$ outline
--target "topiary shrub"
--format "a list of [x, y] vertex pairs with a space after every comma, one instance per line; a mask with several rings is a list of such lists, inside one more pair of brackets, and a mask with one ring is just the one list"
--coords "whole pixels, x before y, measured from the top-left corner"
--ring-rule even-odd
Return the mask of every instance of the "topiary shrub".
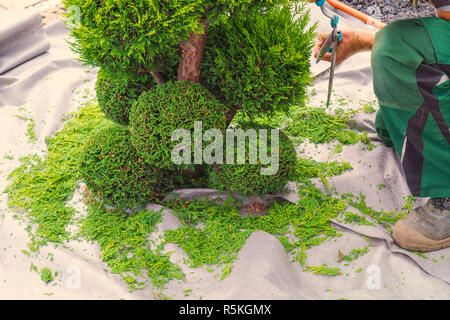
[[202, 66], [202, 76], [205, 86], [227, 105], [233, 115], [235, 110], [240, 109], [245, 114], [250, 116], [277, 111], [287, 112], [290, 104], [303, 104], [307, 95], [306, 90], [308, 84], [311, 80], [310, 66], [309, 61], [314, 35], [307, 27], [309, 16], [303, 12], [304, 8], [297, 5], [288, 5], [283, 7], [273, 7], [261, 14], [255, 15], [242, 14], [210, 27], [208, 35], [208, 41]]
[[88, 65], [97, 66], [112, 72], [119, 72], [127, 74], [140, 74], [165, 69], [170, 66], [176, 66], [178, 59], [178, 45], [179, 39], [187, 39], [190, 32], [197, 32], [201, 30], [201, 24], [198, 18], [200, 8], [198, 1], [184, 0], [178, 1], [177, 5], [169, 4], [165, 1], [131, 0], [62, 0], [68, 11], [69, 22], [77, 18], [72, 16], [79, 13], [80, 25], [76, 25], [71, 28], [71, 36], [77, 40], [70, 43], [75, 52], [79, 53], [82, 61]]
[[151, 88], [154, 84], [153, 78], [144, 75], [135, 78], [127, 77], [119, 77], [110, 74], [102, 69], [98, 73], [96, 85], [96, 94], [99, 105], [101, 109], [105, 114], [107, 118], [112, 120], [121, 125], [129, 125], [129, 113], [132, 105], [143, 92]]
[[200, 38], [206, 36], [208, 25], [227, 19], [230, 15], [240, 12], [246, 12], [285, 2], [285, 0], [240, 0], [234, 1], [218, 0], [181, 0], [177, 1], [155, 0], [151, 1], [145, 0], [62, 0], [67, 9], [76, 8], [78, 10], [68, 10], [68, 21], [72, 22], [75, 18], [71, 15], [80, 13], [80, 25], [71, 26], [71, 35], [76, 41], [71, 43], [74, 50], [80, 54], [82, 61], [87, 64], [118, 71], [135, 73], [158, 72], [171, 74], [171, 68], [176, 67], [180, 56], [180, 48], [186, 52], [191, 51], [192, 47], [185, 43], [190, 39], [196, 48], [196, 35]]
[[[179, 142], [172, 141], [172, 133], [177, 130], [182, 129], [188, 130], [192, 138], [194, 137], [194, 121], [202, 121], [202, 132], [214, 128], [224, 131], [226, 127], [225, 118], [225, 108], [215, 97], [199, 84], [182, 82], [169, 82], [162, 86], [158, 86], [142, 94], [132, 108], [130, 114], [130, 131], [132, 136], [131, 140], [140, 156], [150, 165], [160, 168], [173, 168], [172, 151]], [[191, 150], [191, 163], [194, 164], [194, 146]], [[184, 168], [192, 169], [194, 165], [183, 165]]]
[[[71, 36], [76, 40], [71, 43], [73, 50], [81, 55], [81, 60], [87, 64], [100, 67], [112, 74], [139, 77], [150, 74], [158, 85], [170, 81], [184, 81], [202, 83], [228, 107], [226, 123], [230, 123], [236, 111], [242, 108], [246, 113], [251, 114], [276, 110], [286, 111], [289, 103], [302, 102], [306, 96], [305, 90], [310, 78], [309, 57], [313, 43], [314, 31], [305, 27], [310, 19], [301, 2], [290, 0], [239, 0], [235, 1], [185, 0], [174, 2], [158, 0], [154, 1], [140, 0], [62, 0], [67, 8], [78, 8], [80, 25], [71, 28]], [[74, 21], [74, 9], [67, 12], [68, 21]]]
[[[85, 64], [101, 68], [105, 75], [100, 75], [97, 93], [101, 105], [108, 117], [121, 124], [129, 123], [131, 136], [130, 140], [140, 158], [148, 165], [158, 169], [171, 170], [175, 168], [172, 158], [172, 151], [179, 143], [171, 140], [173, 131], [185, 128], [191, 134], [195, 121], [202, 121], [203, 132], [210, 128], [224, 130], [239, 110], [250, 118], [278, 111], [287, 112], [290, 103], [303, 103], [310, 78], [309, 60], [315, 31], [306, 27], [309, 17], [302, 3], [296, 0], [181, 0], [177, 1], [155, 0], [62, 0], [67, 10], [66, 16], [72, 39], [71, 46]], [[187, 174], [179, 180], [200, 183], [204, 181], [197, 176], [204, 168], [185, 163], [177, 170]], [[275, 190], [275, 177], [259, 175], [256, 179], [267, 185], [267, 190]], [[156, 85], [145, 92], [128, 108], [138, 94], [142, 83], [145, 87], [150, 76]], [[253, 189], [247, 180], [249, 193], [260, 192], [264, 187]], [[282, 167], [278, 177], [283, 177], [286, 173]]]
[[[210, 187], [223, 191], [227, 191], [236, 192], [245, 196], [260, 196], [266, 194], [273, 194], [282, 190], [295, 172], [297, 157], [295, 149], [289, 137], [279, 130], [278, 150], [279, 156], [278, 169], [276, 173], [271, 175], [261, 175], [261, 169], [269, 166], [263, 164], [259, 155], [262, 140], [260, 135], [257, 136], [257, 149], [258, 159], [255, 164], [251, 164], [250, 157], [251, 151], [249, 139], [245, 139], [245, 158], [242, 164], [237, 163], [237, 155], [242, 153], [238, 152], [237, 144], [234, 144], [234, 149], [235, 159], [233, 164], [226, 163], [209, 167], [209, 181]], [[267, 129], [267, 155], [271, 154], [272, 150], [272, 137], [270, 132], [273, 128], [249, 122], [240, 124], [239, 128], [246, 132], [249, 129], [253, 129], [257, 132], [261, 129]]]
[[112, 123], [110, 125], [97, 131], [87, 142], [83, 149], [79, 167], [81, 176], [91, 192], [102, 200], [107, 205], [119, 208], [133, 208], [147, 202], [162, 198], [166, 192], [171, 190], [173, 185], [172, 177], [173, 173], [156, 169], [145, 164], [145, 161], [139, 157], [131, 143], [130, 138], [129, 129], [123, 127]]

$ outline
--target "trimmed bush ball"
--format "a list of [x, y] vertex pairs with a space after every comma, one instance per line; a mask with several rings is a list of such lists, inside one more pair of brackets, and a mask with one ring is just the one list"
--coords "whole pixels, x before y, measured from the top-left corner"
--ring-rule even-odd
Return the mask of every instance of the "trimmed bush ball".
[[154, 81], [152, 77], [142, 75], [137, 77], [118, 77], [117, 74], [110, 75], [102, 69], [101, 69], [98, 74], [96, 85], [96, 93], [98, 102], [101, 109], [105, 114], [107, 118], [112, 120], [121, 125], [129, 125], [129, 113], [132, 105], [142, 93], [150, 88], [154, 85]]
[[[238, 156], [243, 154], [238, 151], [236, 139], [234, 145], [234, 164], [226, 163], [219, 165], [214, 165], [209, 167], [209, 187], [214, 188], [220, 191], [229, 191], [238, 193], [245, 196], [260, 196], [268, 194], [273, 194], [282, 190], [295, 173], [297, 155], [294, 147], [291, 141], [283, 132], [279, 131], [279, 141], [278, 146], [279, 154], [278, 169], [275, 174], [261, 175], [261, 169], [274, 167], [276, 169], [275, 157], [273, 160], [274, 166], [269, 163], [272, 161], [261, 161], [260, 152], [260, 143], [265, 144], [259, 133], [259, 129], [267, 129], [267, 150], [266, 155], [270, 158], [272, 154], [272, 143], [271, 127], [261, 125], [248, 122], [238, 125], [245, 133], [249, 129], [254, 129], [257, 134], [257, 147], [252, 149], [248, 139], [245, 140], [245, 157], [242, 165], [237, 162]], [[257, 162], [253, 164], [250, 163], [250, 156], [251, 150], [256, 150], [257, 158]]]
[[184, 140], [172, 141], [172, 135], [176, 130], [185, 129], [190, 135], [190, 157], [185, 163], [179, 164], [181, 168], [190, 170], [194, 168], [194, 121], [201, 121], [202, 132], [214, 128], [225, 131], [226, 126], [224, 106], [207, 90], [197, 83], [189, 82], [169, 82], [163, 85], [155, 87], [141, 95], [132, 108], [130, 114], [130, 130], [133, 144], [140, 156], [150, 165], [160, 168], [172, 168], [176, 165], [172, 160], [172, 151]]
[[83, 149], [79, 168], [82, 178], [91, 192], [102, 200], [107, 205], [119, 208], [134, 208], [147, 202], [162, 198], [166, 192], [171, 190], [173, 185], [172, 180], [173, 173], [156, 169], [146, 165], [143, 159], [139, 157], [130, 141], [129, 129], [112, 123], [110, 125], [97, 131], [87, 142]]
[[291, 3], [281, 7], [273, 7], [260, 14], [235, 14], [231, 19], [211, 26], [208, 30], [208, 42], [202, 67], [202, 77], [205, 86], [230, 109], [240, 108], [245, 115], [252, 116], [275, 111], [287, 112], [291, 104], [303, 104], [307, 95], [306, 89], [311, 79], [309, 58], [315, 35], [312, 29], [308, 29], [309, 14], [305, 10], [304, 6]]

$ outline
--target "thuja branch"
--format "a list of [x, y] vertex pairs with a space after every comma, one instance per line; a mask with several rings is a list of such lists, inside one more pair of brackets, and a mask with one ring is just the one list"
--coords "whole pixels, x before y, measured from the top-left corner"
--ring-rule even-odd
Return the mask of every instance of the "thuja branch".
[[160, 72], [150, 72], [150, 73], [154, 79], [157, 84], [160, 85], [164, 84], [165, 82]]

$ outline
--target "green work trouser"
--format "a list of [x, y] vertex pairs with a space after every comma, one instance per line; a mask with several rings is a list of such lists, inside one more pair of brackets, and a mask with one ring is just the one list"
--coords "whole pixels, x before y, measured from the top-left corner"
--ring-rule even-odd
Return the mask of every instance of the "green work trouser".
[[373, 47], [372, 58], [374, 89], [380, 105], [375, 124], [378, 135], [386, 145], [394, 147], [399, 156], [408, 185], [412, 195], [420, 197], [450, 197], [450, 65], [450, 21], [429, 17], [425, 18], [398, 21], [388, 25], [377, 33]]

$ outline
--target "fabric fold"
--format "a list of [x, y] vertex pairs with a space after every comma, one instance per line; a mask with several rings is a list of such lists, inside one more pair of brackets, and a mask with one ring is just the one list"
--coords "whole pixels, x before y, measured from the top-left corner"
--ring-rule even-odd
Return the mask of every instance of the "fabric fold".
[[50, 47], [50, 43], [42, 27], [42, 18], [38, 10], [26, 9], [11, 9], [0, 14], [0, 21], [2, 21], [0, 25], [0, 75], [33, 58], [47, 51]]

